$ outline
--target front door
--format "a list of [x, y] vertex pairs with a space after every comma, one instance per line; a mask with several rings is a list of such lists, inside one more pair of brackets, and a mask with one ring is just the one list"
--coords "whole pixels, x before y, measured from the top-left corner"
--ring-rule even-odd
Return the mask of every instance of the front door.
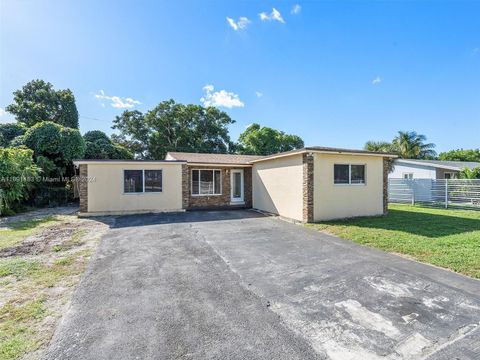
[[233, 169], [235, 170], [231, 170], [231, 202], [234, 203], [243, 203], [244, 201], [244, 174], [243, 169]]

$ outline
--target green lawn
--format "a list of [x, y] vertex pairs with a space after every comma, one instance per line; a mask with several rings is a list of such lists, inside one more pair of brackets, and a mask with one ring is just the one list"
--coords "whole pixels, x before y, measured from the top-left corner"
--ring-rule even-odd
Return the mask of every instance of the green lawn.
[[58, 220], [54, 216], [50, 216], [41, 219], [29, 220], [16, 222], [8, 226], [8, 228], [0, 228], [0, 249], [6, 248], [17, 245], [23, 241], [26, 237], [34, 234], [40, 231], [44, 228], [54, 225]]
[[405, 205], [389, 205], [389, 215], [382, 217], [373, 217], [325, 222], [309, 225], [315, 228], [361, 244], [381, 249], [390, 252], [405, 254], [418, 260], [453, 270], [480, 279], [480, 211], [436, 209]]

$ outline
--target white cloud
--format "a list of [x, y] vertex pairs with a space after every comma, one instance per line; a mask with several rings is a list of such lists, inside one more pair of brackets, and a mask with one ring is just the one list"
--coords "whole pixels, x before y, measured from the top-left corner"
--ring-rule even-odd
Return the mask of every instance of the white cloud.
[[372, 85], [377, 85], [381, 83], [382, 81], [382, 79], [378, 76], [372, 80]]
[[281, 14], [277, 9], [273, 8], [272, 7], [272, 11], [269, 15], [265, 12], [263, 12], [259, 13], [259, 16], [262, 21], [277, 21], [282, 23], [286, 23], [285, 22]]
[[259, 98], [263, 96], [263, 93], [259, 91], [257, 91], [256, 90], [255, 95]]
[[250, 20], [246, 17], [240, 17], [237, 22], [232, 18], [226, 17], [227, 22], [232, 29], [236, 31], [245, 29], [250, 23]]
[[[131, 108], [135, 106], [136, 105], [141, 104], [141, 102], [132, 98], [128, 97], [124, 98], [117, 96], [110, 96], [106, 95], [104, 91], [100, 90], [98, 94], [95, 94], [95, 98], [99, 99], [99, 100], [106, 100], [110, 101], [112, 107], [119, 108]], [[105, 103], [102, 101], [101, 104], [102, 107], [105, 107]]]
[[299, 4], [296, 4], [292, 7], [291, 14], [298, 15], [300, 13], [302, 8], [301, 7]]
[[209, 106], [220, 107], [232, 108], [237, 107], [244, 107], [244, 103], [240, 100], [239, 95], [232, 92], [228, 92], [224, 90], [214, 91], [214, 86], [206, 84], [203, 88], [205, 94], [200, 100], [204, 106], [209, 107]]
[[0, 108], [0, 124], [4, 124], [14, 122], [14, 120], [10, 117], [9, 117], [7, 112], [6, 112], [4, 108]]

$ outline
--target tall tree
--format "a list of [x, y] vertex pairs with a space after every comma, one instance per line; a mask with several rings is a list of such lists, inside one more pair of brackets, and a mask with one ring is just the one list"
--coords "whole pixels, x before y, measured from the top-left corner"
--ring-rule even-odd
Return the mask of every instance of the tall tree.
[[90, 131], [84, 134], [83, 138], [85, 142], [85, 159], [133, 159], [133, 154], [123, 146], [112, 142], [110, 138], [103, 132], [98, 130], [93, 130], [95, 131]]
[[393, 139], [392, 144], [395, 150], [401, 158], [420, 159], [427, 159], [436, 157], [436, 152], [434, 150], [436, 144], [430, 143], [425, 143], [426, 139], [425, 135], [418, 134], [414, 131], [399, 131], [397, 136]]
[[43, 121], [50, 121], [66, 127], [74, 128], [78, 128], [79, 124], [78, 119], [78, 114], [73, 93], [69, 89], [56, 91], [51, 83], [40, 80], [33, 80], [28, 83], [21, 89], [14, 92], [14, 103], [6, 107], [6, 110], [15, 116], [17, 121], [26, 125], [27, 127], [31, 127], [36, 124]]
[[262, 127], [258, 124], [254, 123], [247, 127], [247, 128], [239, 137], [238, 152], [243, 154], [260, 155], [267, 155], [297, 149], [304, 147], [304, 142], [299, 136], [287, 134], [282, 131], [267, 127]]
[[368, 141], [364, 146], [364, 150], [378, 152], [383, 152], [392, 153], [396, 151], [391, 143], [383, 141]]
[[456, 150], [452, 150], [447, 152], [443, 152], [439, 154], [439, 160], [459, 161], [480, 162], [480, 149], [458, 149]]
[[112, 140], [125, 146], [134, 153], [137, 158], [156, 159], [163, 159], [168, 151], [203, 152], [225, 153], [231, 151], [231, 142], [228, 132], [228, 125], [235, 123], [226, 113], [213, 107], [204, 107], [192, 104], [184, 105], [171, 100], [162, 102], [144, 115], [138, 111], [125, 111], [114, 120], [113, 129], [119, 130], [119, 134], [112, 136]]
[[120, 116], [116, 116], [112, 128], [119, 130], [119, 134], [112, 134], [111, 138], [115, 142], [122, 145], [131, 151], [138, 158], [148, 158], [148, 151], [147, 153], [150, 131], [145, 121], [145, 116], [139, 111], [135, 110], [133, 111], [125, 110]]

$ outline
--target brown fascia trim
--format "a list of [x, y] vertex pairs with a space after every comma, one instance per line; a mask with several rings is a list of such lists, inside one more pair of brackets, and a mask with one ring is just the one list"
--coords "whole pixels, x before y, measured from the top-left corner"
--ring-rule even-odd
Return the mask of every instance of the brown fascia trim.
[[89, 164], [116, 164], [125, 163], [129, 164], [156, 163], [169, 163], [184, 164], [188, 163], [186, 161], [174, 160], [113, 160], [91, 159], [85, 159], [83, 160], [73, 160], [73, 164], [76, 166], [82, 165], [84, 164], [88, 165]]
[[272, 160], [285, 157], [299, 155], [306, 153], [322, 153], [326, 154], [349, 155], [358, 155], [369, 156], [393, 158], [397, 158], [398, 156], [394, 154], [377, 152], [372, 152], [360, 150], [337, 149], [331, 148], [333, 149], [324, 148], [326, 149], [311, 147], [304, 148], [276, 154], [272, 155], [259, 159], [248, 162], [251, 164], [264, 161]]
[[189, 166], [196, 166], [215, 167], [243, 167], [247, 168], [248, 167], [252, 167], [252, 164], [246, 163], [215, 163], [195, 162], [187, 162], [185, 163]]

